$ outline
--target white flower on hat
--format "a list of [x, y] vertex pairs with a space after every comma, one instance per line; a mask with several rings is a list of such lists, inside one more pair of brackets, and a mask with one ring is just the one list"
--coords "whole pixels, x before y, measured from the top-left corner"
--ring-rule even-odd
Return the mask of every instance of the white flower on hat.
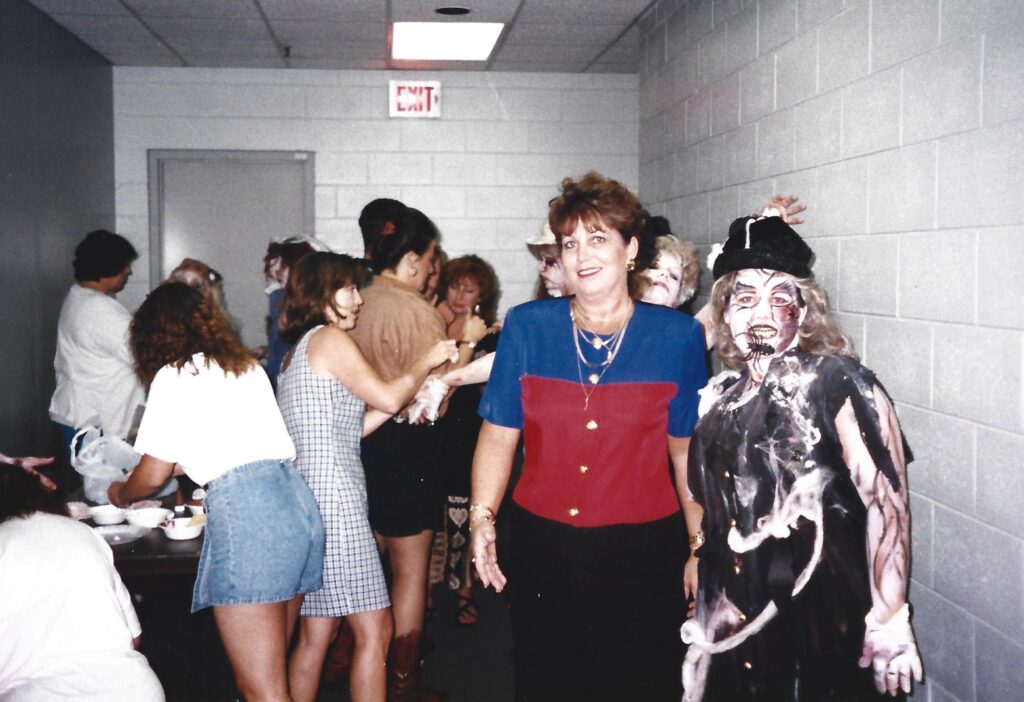
[[713, 270], [715, 262], [719, 256], [723, 253], [724, 247], [722, 243], [715, 243], [712, 247], [707, 257], [706, 263], [709, 270]]

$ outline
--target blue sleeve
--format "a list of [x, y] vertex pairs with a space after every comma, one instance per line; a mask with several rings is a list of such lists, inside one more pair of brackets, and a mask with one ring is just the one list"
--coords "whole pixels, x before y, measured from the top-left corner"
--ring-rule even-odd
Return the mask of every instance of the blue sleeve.
[[680, 364], [676, 381], [677, 392], [669, 405], [669, 419], [668, 434], [677, 438], [686, 438], [691, 436], [698, 419], [699, 390], [707, 384], [707, 365], [703, 333], [699, 323], [694, 323], [688, 333], [680, 341]]
[[516, 311], [513, 307], [506, 316], [499, 339], [493, 367], [484, 393], [478, 407], [478, 414], [490, 423], [508, 428], [521, 429], [523, 424], [521, 377], [523, 373], [524, 357], [524, 345]]

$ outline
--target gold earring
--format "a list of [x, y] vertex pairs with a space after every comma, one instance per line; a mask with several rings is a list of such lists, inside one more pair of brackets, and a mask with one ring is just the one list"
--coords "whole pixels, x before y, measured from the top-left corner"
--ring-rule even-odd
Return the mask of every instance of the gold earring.
[[631, 271], [635, 270], [636, 266], [635, 259], [629, 259], [626, 266], [627, 271]]

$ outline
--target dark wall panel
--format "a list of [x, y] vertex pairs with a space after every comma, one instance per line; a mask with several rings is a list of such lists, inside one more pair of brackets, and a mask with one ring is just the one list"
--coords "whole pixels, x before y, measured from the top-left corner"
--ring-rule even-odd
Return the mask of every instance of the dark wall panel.
[[112, 70], [108, 62], [24, 0], [6, 0], [0, 4], [0, 152], [0, 368], [0, 450], [16, 453], [54, 451], [55, 435], [48, 420], [47, 409], [54, 382], [52, 365], [57, 318], [64, 293], [73, 280], [71, 264], [74, 246], [91, 228], [115, 228]]

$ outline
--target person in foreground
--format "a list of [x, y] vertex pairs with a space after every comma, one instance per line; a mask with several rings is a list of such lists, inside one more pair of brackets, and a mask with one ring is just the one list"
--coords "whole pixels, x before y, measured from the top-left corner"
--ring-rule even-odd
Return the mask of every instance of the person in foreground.
[[[696, 422], [697, 392], [706, 382], [703, 335], [694, 318], [669, 308], [632, 302], [641, 282], [635, 268], [644, 218], [637, 198], [618, 182], [591, 172], [578, 180], [563, 179], [560, 195], [550, 202], [549, 218], [574, 297], [531, 302], [513, 308], [506, 317], [490, 379], [479, 409], [483, 421], [472, 472], [471, 549], [482, 584], [502, 590], [507, 579], [498, 561], [495, 525], [520, 433], [525, 445], [525, 464], [513, 495], [510, 550], [506, 563], [514, 583], [511, 606], [518, 698], [524, 700], [679, 700], [682, 647], [678, 634], [685, 608], [683, 566], [687, 551], [680, 505], [686, 498], [686, 457], [690, 434]], [[670, 454], [676, 478], [674, 486], [668, 463]]]
[[206, 489], [207, 525], [192, 600], [192, 612], [212, 606], [214, 618], [241, 692], [247, 701], [290, 701], [286, 670], [286, 650], [302, 594], [320, 588], [324, 553], [324, 527], [312, 493], [292, 465], [295, 453], [266, 374], [232, 333], [225, 317], [198, 291], [180, 283], [165, 283], [151, 292], [132, 318], [130, 337], [139, 378], [150, 387], [149, 398], [134, 448], [144, 456], [126, 483], [113, 483], [109, 489], [109, 500], [118, 507], [148, 496], [178, 468]]
[[110, 548], [91, 528], [70, 518], [51, 483], [33, 469], [53, 459], [9, 458], [0, 454], [0, 685], [0, 700], [7, 702], [47, 702], [67, 699], [97, 702], [163, 702], [165, 693], [143, 654], [135, 651], [142, 631], [129, 595], [115, 569]]
[[457, 353], [455, 341], [439, 341], [428, 347], [404, 372], [388, 381], [382, 379], [361, 353], [348, 333], [355, 327], [362, 302], [357, 285], [368, 276], [362, 263], [348, 256], [318, 251], [301, 259], [292, 269], [285, 295], [282, 333], [285, 339], [298, 342], [291, 355], [286, 356], [279, 378], [278, 393], [282, 415], [296, 446], [296, 466], [316, 497], [327, 532], [322, 588], [306, 596], [302, 605], [298, 640], [289, 662], [290, 689], [295, 702], [311, 702], [316, 699], [325, 655], [344, 617], [354, 636], [355, 647], [350, 672], [350, 698], [356, 702], [386, 699], [386, 658], [393, 631], [389, 597], [380, 558], [368, 518], [366, 478], [360, 456], [360, 440], [404, 407], [430, 371]]
[[810, 248], [779, 216], [735, 220], [713, 265], [714, 283], [710, 304], [719, 355], [729, 370], [712, 379], [701, 400], [701, 417], [690, 448], [689, 479], [694, 498], [703, 506], [703, 546], [697, 551], [699, 579], [696, 618], [685, 622], [681, 635], [689, 645], [684, 668], [685, 700], [782, 702], [863, 701], [911, 691], [912, 680], [923, 680], [906, 597], [910, 550], [906, 463], [911, 458], [888, 394], [871, 371], [858, 363], [851, 343], [829, 315], [825, 291], [812, 279]]

